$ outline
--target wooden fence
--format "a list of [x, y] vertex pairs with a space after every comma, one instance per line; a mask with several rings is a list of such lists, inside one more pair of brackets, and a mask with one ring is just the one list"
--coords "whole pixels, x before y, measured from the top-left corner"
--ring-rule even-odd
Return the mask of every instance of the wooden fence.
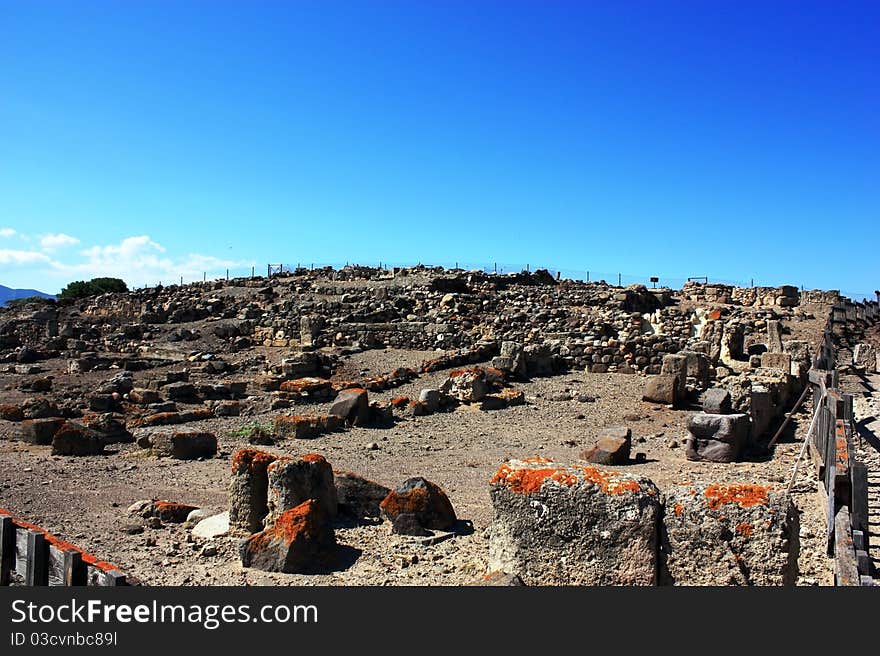
[[815, 429], [812, 434], [811, 452], [827, 495], [826, 522], [827, 555], [834, 557], [834, 584], [841, 586], [874, 585], [872, 562], [868, 554], [868, 499], [867, 466], [856, 459], [853, 445], [854, 423], [852, 395], [840, 393], [835, 341], [845, 333], [847, 322], [872, 322], [880, 316], [877, 303], [855, 304], [842, 301], [834, 307], [825, 330], [823, 342], [809, 376], [812, 387], [814, 413], [818, 413]]
[[0, 585], [53, 586], [120, 586], [129, 585], [126, 576], [110, 563], [99, 560], [94, 556], [77, 547], [58, 538], [39, 527], [14, 517], [7, 511], [0, 508]]

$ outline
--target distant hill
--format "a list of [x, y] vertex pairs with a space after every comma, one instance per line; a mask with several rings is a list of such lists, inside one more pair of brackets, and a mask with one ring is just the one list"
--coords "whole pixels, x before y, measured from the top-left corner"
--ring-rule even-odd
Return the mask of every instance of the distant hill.
[[54, 298], [56, 296], [31, 289], [14, 289], [1, 285], [0, 286], [0, 307], [4, 306], [7, 301], [20, 298], [24, 298], [32, 296], [38, 296], [44, 298]]

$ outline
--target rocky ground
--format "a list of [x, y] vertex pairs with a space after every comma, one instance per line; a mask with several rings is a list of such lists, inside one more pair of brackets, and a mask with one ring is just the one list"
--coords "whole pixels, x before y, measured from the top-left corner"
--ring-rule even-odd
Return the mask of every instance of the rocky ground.
[[[110, 561], [150, 585], [454, 585], [471, 583], [487, 569], [487, 527], [492, 519], [488, 482], [502, 461], [511, 457], [545, 456], [561, 463], [574, 462], [605, 425], [627, 425], [633, 430], [633, 455], [644, 453], [643, 460], [622, 468], [651, 478], [660, 488], [679, 483], [746, 482], [785, 488], [809, 418], [809, 407], [802, 410], [788, 436], [777, 446], [773, 457], [727, 464], [692, 462], [685, 458], [686, 420], [692, 409], [674, 409], [641, 401], [644, 378], [634, 375], [570, 373], [515, 384], [526, 393], [526, 405], [485, 412], [463, 404], [451, 412], [401, 419], [389, 428], [357, 428], [308, 440], [287, 439], [261, 449], [280, 454], [322, 453], [335, 469], [350, 470], [391, 487], [412, 476], [423, 476], [445, 489], [461, 521], [458, 535], [430, 545], [424, 539], [391, 534], [389, 522], [337, 525], [338, 559], [329, 572], [321, 574], [276, 574], [240, 567], [235, 538], [223, 537], [207, 542], [192, 538], [189, 526], [165, 523], [154, 529], [125, 510], [136, 500], [151, 498], [187, 503], [218, 512], [226, 510], [232, 451], [250, 444], [235, 431], [254, 423], [269, 422], [278, 413], [266, 410], [249, 416], [218, 418], [187, 424], [186, 429], [214, 431], [219, 441], [219, 455], [197, 462], [154, 457], [134, 444], [112, 445], [110, 455], [73, 458], [51, 456], [49, 446], [32, 446], [12, 439], [18, 425], [0, 420], [0, 506]], [[830, 584], [830, 564], [824, 554], [824, 512], [812, 469], [802, 466], [792, 494], [801, 515], [800, 585]], [[345, 357], [335, 375], [342, 379], [419, 364], [427, 352], [371, 350]], [[406, 395], [416, 398], [422, 388], [437, 387], [449, 372], [431, 373], [391, 391], [371, 394], [371, 401]], [[113, 372], [78, 374], [78, 383], [87, 387]], [[330, 404], [297, 407], [297, 412], [324, 412]], [[134, 437], [163, 429], [135, 428]], [[43, 362], [46, 370], [63, 363]], [[18, 391], [5, 396], [15, 403]], [[156, 376], [156, 370], [135, 376]]]
[[[44, 301], [0, 310], [0, 507], [98, 555], [147, 585], [258, 584], [288, 585], [451, 585], [472, 583], [488, 570], [488, 527], [494, 519], [489, 482], [505, 459], [541, 456], [562, 465], [577, 462], [607, 426], [624, 426], [632, 431], [631, 457], [619, 469], [652, 479], [661, 492], [675, 485], [741, 483], [786, 488], [810, 417], [809, 403], [801, 409], [773, 452], [737, 451], [738, 462], [696, 462], [685, 457], [689, 418], [700, 411], [700, 393], [711, 387], [728, 396], [726, 409], [709, 413], [740, 413], [737, 422], [765, 444], [805, 377], [837, 293], [780, 288], [737, 288], [689, 283], [681, 291], [554, 280], [547, 271], [504, 275], [416, 268], [390, 271], [348, 266], [342, 270], [299, 271], [281, 276], [137, 290], [56, 304]], [[336, 523], [336, 560], [321, 574], [273, 574], [241, 566], [235, 537], [196, 538], [190, 525], [146, 519], [127, 510], [141, 499], [163, 500], [198, 506], [209, 514], [228, 510], [233, 453], [245, 446], [294, 457], [318, 452], [337, 470], [348, 470], [392, 488], [419, 475], [445, 489], [459, 520], [455, 534], [421, 538], [392, 534], [389, 522]], [[328, 377], [338, 390], [357, 384], [369, 389], [370, 420], [307, 440], [281, 436], [272, 426], [277, 415], [327, 415], [336, 391], [316, 396], [295, 386], [305, 377]], [[802, 466], [791, 492], [800, 515], [799, 585], [824, 585], [833, 582], [824, 546], [824, 508], [813, 468]], [[442, 388], [454, 369], [474, 365], [491, 366], [525, 401], [490, 410], [451, 393], [446, 410], [416, 417], [421, 390]], [[108, 443], [106, 455], [64, 456], [22, 440], [25, 417], [66, 417], [85, 442], [96, 443], [91, 422], [112, 417], [131, 432], [130, 441]], [[217, 455], [195, 461], [157, 457], [153, 440], [177, 431], [208, 431], [217, 437]], [[248, 435], [256, 425], [273, 434], [271, 444], [250, 444]], [[151, 427], [152, 419], [172, 417], [181, 424]], [[647, 403], [646, 374], [659, 382]], [[299, 417], [280, 425], [298, 431]]]

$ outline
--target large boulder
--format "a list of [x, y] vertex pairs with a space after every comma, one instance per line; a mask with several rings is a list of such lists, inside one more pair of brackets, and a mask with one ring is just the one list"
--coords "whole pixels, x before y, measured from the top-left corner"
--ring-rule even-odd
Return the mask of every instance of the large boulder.
[[81, 456], [100, 455], [104, 453], [104, 442], [98, 434], [89, 429], [67, 421], [57, 430], [52, 439], [52, 455]]
[[52, 439], [52, 456], [95, 456], [104, 454], [104, 441], [95, 431], [68, 421], [56, 431]]
[[682, 399], [686, 397], [687, 393], [687, 383], [688, 357], [685, 353], [666, 354], [662, 359], [661, 374], [675, 376], [677, 389], [677, 398]]
[[528, 585], [654, 585], [657, 580], [658, 526], [661, 508], [659, 491], [650, 480], [592, 466], [562, 466], [543, 457], [522, 461], [514, 460], [503, 463], [491, 482], [490, 490], [495, 516], [490, 528], [489, 549], [489, 569], [518, 575]]
[[771, 487], [749, 484], [680, 485], [666, 491], [665, 529], [668, 540], [664, 545], [665, 564], [662, 582], [668, 584], [710, 586], [743, 585], [794, 585], [798, 575], [799, 533], [798, 512], [785, 491], [774, 491]]
[[370, 412], [368, 394], [366, 390], [359, 388], [342, 389], [338, 394], [331, 407], [328, 414], [335, 416], [351, 425], [364, 426], [368, 424], [370, 420]]
[[21, 422], [24, 418], [24, 414], [20, 407], [13, 405], [0, 405], [0, 419], [13, 422]]
[[654, 403], [673, 405], [677, 403], [680, 397], [680, 388], [678, 375], [670, 374], [662, 374], [648, 377], [646, 381], [643, 400]]
[[722, 388], [712, 388], [705, 391], [702, 398], [702, 408], [705, 413], [712, 414], [730, 414], [732, 411], [731, 393], [727, 390]]
[[194, 385], [188, 382], [175, 382], [165, 386], [163, 389], [166, 396], [169, 400], [176, 401], [182, 401], [184, 402], [197, 400], [197, 393]]
[[331, 519], [327, 514], [324, 505], [313, 499], [307, 499], [300, 504], [281, 513], [273, 524], [239, 543], [239, 551], [242, 565], [266, 571], [293, 573], [324, 571], [332, 561], [336, 544]]
[[229, 513], [229, 523], [232, 528], [239, 529], [252, 533], [259, 531], [264, 527], [264, 520], [268, 514], [268, 466], [278, 459], [277, 455], [253, 449], [239, 449], [233, 454], [232, 465], [232, 475], [229, 491], [230, 506]]
[[385, 486], [365, 478], [355, 473], [346, 471], [334, 471], [334, 482], [336, 489], [339, 512], [355, 519], [376, 518], [381, 516], [380, 504], [392, 490]]
[[170, 457], [176, 459], [193, 459], [213, 457], [217, 451], [217, 439], [214, 434], [207, 432], [174, 432], [156, 434], [151, 437], [151, 446], [153, 454], [159, 457]]
[[558, 358], [553, 354], [552, 347], [548, 344], [529, 344], [523, 348], [523, 356], [525, 360], [525, 367], [528, 376], [546, 376], [553, 375], [557, 368]]
[[65, 418], [55, 417], [48, 418], [26, 419], [21, 422], [19, 431], [21, 440], [27, 443], [38, 445], [46, 445], [51, 444], [55, 434], [66, 422]]
[[267, 526], [284, 512], [311, 498], [321, 505], [326, 516], [331, 518], [336, 516], [338, 503], [332, 468], [321, 454], [309, 453], [298, 458], [286, 457], [279, 457], [267, 467], [268, 481], [268, 496], [267, 501], [268, 515], [265, 521]]
[[697, 413], [691, 416], [688, 422], [689, 435], [686, 456], [689, 460], [717, 462], [733, 462], [739, 458], [749, 439], [750, 424], [748, 415], [742, 413], [722, 415], [718, 414]]
[[447, 495], [438, 485], [421, 477], [414, 477], [405, 481], [394, 489], [382, 500], [380, 507], [382, 516], [392, 522], [392, 530], [396, 533], [422, 535], [428, 530], [452, 530], [457, 520], [455, 512]]
[[57, 417], [61, 414], [56, 403], [44, 397], [36, 397], [23, 402], [21, 408], [25, 419], [37, 419]]
[[603, 465], [624, 465], [629, 463], [631, 450], [632, 436], [631, 428], [616, 426], [614, 427], [606, 427], [601, 430], [596, 444], [582, 453], [581, 458], [590, 462]]

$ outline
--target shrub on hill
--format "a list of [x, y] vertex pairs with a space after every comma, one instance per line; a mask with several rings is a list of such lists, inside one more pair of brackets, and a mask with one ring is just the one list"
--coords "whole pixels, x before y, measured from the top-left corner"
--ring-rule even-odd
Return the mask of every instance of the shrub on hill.
[[78, 299], [96, 295], [114, 292], [124, 292], [129, 291], [126, 284], [123, 280], [116, 278], [102, 277], [100, 278], [94, 278], [89, 281], [75, 281], [68, 284], [57, 297], [64, 300]]

